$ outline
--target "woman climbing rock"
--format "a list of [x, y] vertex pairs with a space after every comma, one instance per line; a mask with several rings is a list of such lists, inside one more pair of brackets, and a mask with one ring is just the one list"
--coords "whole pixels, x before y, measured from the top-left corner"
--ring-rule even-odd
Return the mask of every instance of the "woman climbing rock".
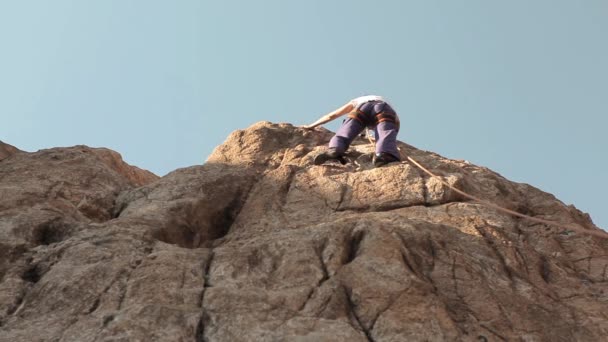
[[397, 114], [382, 96], [368, 95], [355, 98], [339, 108], [323, 116], [313, 123], [301, 127], [311, 129], [331, 121], [348, 113], [348, 115], [335, 135], [329, 142], [329, 149], [315, 157], [314, 164], [319, 165], [331, 160], [339, 160], [342, 164], [346, 162], [343, 157], [353, 139], [363, 131], [366, 127], [373, 130], [376, 143], [376, 147], [374, 159], [374, 165], [378, 167], [391, 162], [400, 161], [400, 155], [396, 144], [396, 140], [399, 129], [399, 119]]

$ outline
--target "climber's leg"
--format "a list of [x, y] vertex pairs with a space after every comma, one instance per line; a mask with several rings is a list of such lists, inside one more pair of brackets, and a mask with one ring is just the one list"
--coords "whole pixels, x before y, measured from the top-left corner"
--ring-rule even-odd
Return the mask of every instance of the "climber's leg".
[[364, 125], [355, 119], [351, 118], [347, 118], [343, 123], [341, 127], [330, 141], [328, 151], [320, 154], [315, 157], [314, 162], [315, 165], [319, 165], [324, 163], [329, 160], [338, 160], [343, 164], [347, 163], [343, 156], [353, 139], [364, 129]]
[[343, 154], [348, 148], [353, 139], [358, 136], [365, 127], [362, 123], [357, 120], [352, 118], [347, 118], [343, 123], [339, 129], [329, 143], [329, 148], [335, 150], [339, 154]]
[[399, 129], [399, 126], [393, 122], [389, 121], [379, 122], [374, 131], [377, 139], [376, 144], [376, 156], [374, 164], [377, 166], [381, 166], [388, 163], [396, 161], [400, 161], [400, 154], [397, 148], [396, 140]]

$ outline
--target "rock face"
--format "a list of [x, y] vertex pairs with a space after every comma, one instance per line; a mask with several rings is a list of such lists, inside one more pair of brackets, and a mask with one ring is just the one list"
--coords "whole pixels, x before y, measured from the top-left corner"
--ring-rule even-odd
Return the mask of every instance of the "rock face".
[[[517, 218], [464, 199], [405, 161], [376, 169], [370, 166], [370, 148], [364, 140], [355, 141], [349, 153], [350, 164], [312, 165], [312, 157], [323, 149], [332, 134], [326, 130], [307, 131], [287, 124], [260, 123], [233, 134], [213, 152], [205, 165], [179, 169], [160, 179], [123, 163], [113, 151], [77, 147], [16, 154], [0, 162], [0, 341], [434, 341], [453, 340], [598, 341], [608, 336], [608, 238], [575, 233]], [[413, 157], [461, 190], [511, 210], [591, 231], [598, 231], [588, 215], [529, 185], [511, 182], [486, 168], [446, 158], [400, 143], [401, 154]]]
[[0, 160], [2, 160], [16, 153], [22, 152], [20, 150], [13, 146], [2, 142], [1, 140], [0, 142]]

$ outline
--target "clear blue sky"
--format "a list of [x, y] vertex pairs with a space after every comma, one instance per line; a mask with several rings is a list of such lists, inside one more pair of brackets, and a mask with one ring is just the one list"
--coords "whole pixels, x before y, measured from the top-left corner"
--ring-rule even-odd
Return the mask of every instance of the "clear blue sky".
[[[161, 175], [177, 168], [200, 163], [232, 131], [262, 120], [306, 124], [356, 96], [373, 92], [388, 97], [404, 122], [400, 139], [420, 148], [487, 166], [514, 181], [530, 183], [591, 214], [596, 224], [608, 229], [607, 195], [608, 100], [608, 0], [521, 0], [499, 1], [475, 0], [452, 1], [262, 0], [174, 1], [142, 0], [0, 1], [0, 139], [27, 151], [79, 144], [108, 147], [120, 152], [127, 161]], [[337, 122], [327, 126], [335, 131]]]

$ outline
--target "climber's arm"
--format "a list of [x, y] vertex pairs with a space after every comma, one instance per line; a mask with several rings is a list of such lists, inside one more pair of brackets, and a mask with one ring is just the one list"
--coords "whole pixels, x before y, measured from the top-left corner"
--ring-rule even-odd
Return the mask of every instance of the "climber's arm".
[[323, 116], [313, 123], [309, 125], [301, 126], [304, 128], [311, 129], [320, 125], [324, 124], [333, 120], [339, 117], [351, 112], [354, 108], [353, 104], [349, 102], [341, 107]]

